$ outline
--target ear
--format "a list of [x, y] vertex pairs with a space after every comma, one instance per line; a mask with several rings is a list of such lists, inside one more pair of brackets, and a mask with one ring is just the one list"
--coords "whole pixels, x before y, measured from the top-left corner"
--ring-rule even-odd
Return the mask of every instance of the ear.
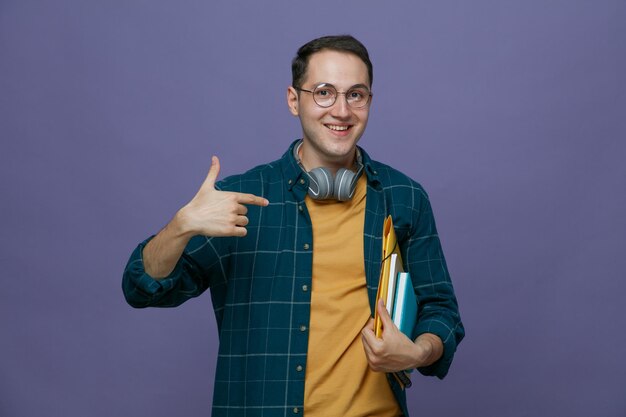
[[293, 86], [289, 86], [287, 90], [287, 104], [292, 115], [297, 116], [299, 116], [299, 99], [297, 90], [294, 89]]

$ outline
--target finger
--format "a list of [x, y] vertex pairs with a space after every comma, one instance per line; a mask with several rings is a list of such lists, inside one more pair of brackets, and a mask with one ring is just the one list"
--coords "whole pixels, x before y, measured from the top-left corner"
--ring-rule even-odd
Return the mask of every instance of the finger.
[[392, 320], [382, 299], [380, 299], [377, 304], [377, 311], [381, 319], [383, 325], [383, 329], [387, 329], [394, 325]]
[[369, 340], [363, 334], [362, 338], [362, 342], [364, 349], [365, 353], [368, 358], [369, 361], [369, 357], [373, 356], [373, 353], [370, 344]]
[[368, 320], [362, 329], [361, 333], [364, 340], [364, 342], [366, 342], [370, 345], [374, 344], [372, 343], [377, 343], [380, 339], [376, 338], [374, 326], [375, 322], [373, 318], [369, 318]]
[[233, 230], [233, 232], [232, 236], [239, 237], [245, 237], [247, 234], [247, 230], [245, 227], [235, 226]]
[[237, 201], [241, 204], [254, 205], [261, 206], [265, 206], [269, 205], [269, 201], [267, 199], [252, 194], [238, 193], [234, 193], [237, 197]]
[[248, 213], [248, 209], [245, 205], [241, 204], [237, 204], [236, 208], [235, 209], [235, 213], [238, 215], [244, 216]]
[[364, 345], [366, 345], [369, 347], [374, 345], [379, 339], [376, 338], [375, 334], [372, 329], [366, 327], [362, 329], [362, 334]]
[[364, 329], [362, 333], [362, 342], [367, 361], [370, 368], [374, 371], [378, 371], [380, 370], [376, 364], [377, 360], [377, 356], [374, 349], [380, 342], [380, 340], [376, 338], [375, 334], [368, 329]]
[[202, 188], [206, 187], [214, 189], [216, 180], [218, 176], [220, 169], [220, 164], [218, 156], [212, 156], [212, 163], [210, 169], [206, 178], [203, 184], [202, 183]]
[[249, 221], [249, 220], [246, 216], [240, 215], [241, 216], [237, 216], [235, 223], [236, 226], [244, 227], [248, 225]]

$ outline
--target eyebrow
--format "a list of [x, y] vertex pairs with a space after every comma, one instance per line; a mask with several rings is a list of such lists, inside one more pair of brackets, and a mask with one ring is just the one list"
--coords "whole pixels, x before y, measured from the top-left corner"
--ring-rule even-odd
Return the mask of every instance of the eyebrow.
[[[364, 88], [370, 91], [370, 89], [367, 85], [360, 83], [358, 84], [352, 85], [352, 86], [346, 89], [346, 91], [347, 91], [358, 88]], [[336, 89], [337, 90], [336, 86], [330, 83], [325, 82], [322, 82], [314, 84], [313, 89], [314, 89], [322, 85], [330, 86]]]

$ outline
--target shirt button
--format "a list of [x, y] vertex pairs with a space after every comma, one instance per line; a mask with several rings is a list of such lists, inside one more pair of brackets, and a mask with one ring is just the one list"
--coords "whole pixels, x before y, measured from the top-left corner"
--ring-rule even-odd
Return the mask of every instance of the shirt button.
[[305, 184], [305, 180], [304, 179], [300, 179], [299, 183], [300, 181], [300, 184], [304, 185]]
[[301, 325], [300, 327], [300, 331], [303, 332], [307, 330], [307, 327], [305, 325]]
[[288, 184], [290, 185], [294, 182], [291, 180], [292, 179], [288, 180]]
[[304, 284], [303, 286], [302, 284], [302, 290], [305, 292], [309, 291], [308, 290], [308, 285]]
[[301, 213], [303, 210], [303, 209], [302, 205], [299, 205], [298, 208]]
[[300, 413], [299, 412], [299, 408], [295, 407], [293, 409], [293, 413], [296, 414]]
[[303, 368], [301, 365], [298, 365], [296, 368], [297, 371], [300, 372], [304, 369]]
[[311, 246], [307, 243], [306, 242], [303, 246], [304, 250], [308, 250], [310, 247]]

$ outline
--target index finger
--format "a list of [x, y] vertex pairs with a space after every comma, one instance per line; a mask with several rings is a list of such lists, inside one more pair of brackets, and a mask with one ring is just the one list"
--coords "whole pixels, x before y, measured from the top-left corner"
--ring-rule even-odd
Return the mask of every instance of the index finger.
[[237, 196], [237, 200], [240, 204], [253, 205], [261, 206], [265, 206], [269, 205], [269, 201], [263, 197], [257, 196], [253, 194], [239, 193], [232, 193]]
[[365, 326], [361, 331], [362, 339], [365, 345], [371, 346], [375, 345], [378, 341], [379, 340], [376, 336], [373, 329], [367, 326]]

